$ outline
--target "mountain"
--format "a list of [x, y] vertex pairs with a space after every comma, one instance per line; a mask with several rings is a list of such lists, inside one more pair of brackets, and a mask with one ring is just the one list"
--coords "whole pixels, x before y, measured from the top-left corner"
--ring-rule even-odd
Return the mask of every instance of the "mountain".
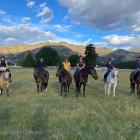
[[102, 56], [100, 56], [98, 60], [99, 62], [103, 62], [109, 58], [110, 57], [115, 61], [121, 62], [126, 61], [133, 61], [137, 59], [137, 58], [140, 54], [140, 52], [133, 52], [121, 49], [118, 49], [106, 55]]
[[[80, 55], [84, 55], [85, 50], [85, 46], [83, 45], [79, 45], [71, 44], [64, 42], [49, 42], [45, 43], [42, 43], [29, 45], [27, 44], [11, 46], [0, 47], [0, 54], [5, 55], [6, 55], [6, 56], [8, 60], [8, 61], [17, 62], [24, 59], [30, 50], [32, 53], [34, 57], [35, 55], [41, 48], [46, 47], [50, 47], [54, 49], [61, 55], [66, 56], [70, 56], [71, 54], [78, 53]], [[99, 56], [107, 55], [108, 54], [112, 52], [112, 49], [103, 47], [99, 48], [96, 48], [96, 51]]]

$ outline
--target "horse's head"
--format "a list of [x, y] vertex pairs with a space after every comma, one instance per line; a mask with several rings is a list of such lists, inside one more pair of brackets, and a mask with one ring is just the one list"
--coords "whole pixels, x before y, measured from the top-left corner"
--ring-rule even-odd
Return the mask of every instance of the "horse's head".
[[89, 74], [96, 80], [98, 79], [98, 75], [94, 67], [88, 67], [87, 69]]
[[57, 70], [56, 75], [56, 77], [59, 77], [60, 75], [64, 70], [64, 69], [63, 65], [60, 65]]
[[113, 79], [117, 80], [118, 78], [118, 70], [114, 69], [116, 70], [112, 70], [111, 73]]

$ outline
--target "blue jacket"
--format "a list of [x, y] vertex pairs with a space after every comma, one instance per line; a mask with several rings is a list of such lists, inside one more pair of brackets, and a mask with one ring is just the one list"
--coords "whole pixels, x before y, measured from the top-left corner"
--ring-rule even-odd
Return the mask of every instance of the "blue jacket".
[[114, 65], [112, 64], [107, 63], [106, 65], [107, 69], [112, 70], [114, 67]]
[[43, 70], [45, 66], [44, 60], [43, 62], [39, 61], [38, 60], [36, 67], [41, 70]]

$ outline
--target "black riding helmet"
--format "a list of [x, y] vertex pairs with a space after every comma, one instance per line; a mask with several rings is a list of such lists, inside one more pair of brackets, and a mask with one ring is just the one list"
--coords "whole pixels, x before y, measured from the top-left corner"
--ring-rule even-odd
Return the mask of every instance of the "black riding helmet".
[[5, 56], [0, 56], [0, 60], [4, 59], [5, 61]]

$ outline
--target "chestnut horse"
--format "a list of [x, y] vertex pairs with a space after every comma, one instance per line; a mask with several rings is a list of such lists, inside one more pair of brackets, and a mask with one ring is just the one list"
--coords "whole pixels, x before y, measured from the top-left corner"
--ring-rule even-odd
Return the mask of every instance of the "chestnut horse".
[[83, 84], [83, 97], [85, 97], [85, 89], [88, 78], [88, 75], [91, 75], [96, 81], [98, 78], [98, 76], [96, 71], [95, 68], [91, 67], [87, 67], [79, 71], [79, 73], [77, 77], [74, 77], [77, 91], [76, 97], [77, 96], [78, 98], [79, 94], [80, 92], [81, 94], [81, 87]]
[[34, 77], [37, 87], [37, 92], [39, 93], [43, 91], [45, 89], [47, 91], [49, 76], [49, 72], [45, 70], [38, 70], [36, 67], [34, 70]]
[[69, 89], [71, 81], [71, 78], [69, 72], [68, 72], [64, 69], [63, 65], [60, 65], [57, 70], [56, 75], [56, 77], [59, 77], [59, 81], [61, 84], [61, 92], [60, 97], [62, 97], [63, 90], [64, 90], [65, 96], [66, 97], [67, 97], [67, 93], [69, 93]]
[[4, 87], [6, 87], [7, 96], [9, 96], [9, 92], [8, 94], [10, 82], [9, 77], [9, 72], [5, 71], [2, 72], [0, 72], [0, 95], [2, 95]]

